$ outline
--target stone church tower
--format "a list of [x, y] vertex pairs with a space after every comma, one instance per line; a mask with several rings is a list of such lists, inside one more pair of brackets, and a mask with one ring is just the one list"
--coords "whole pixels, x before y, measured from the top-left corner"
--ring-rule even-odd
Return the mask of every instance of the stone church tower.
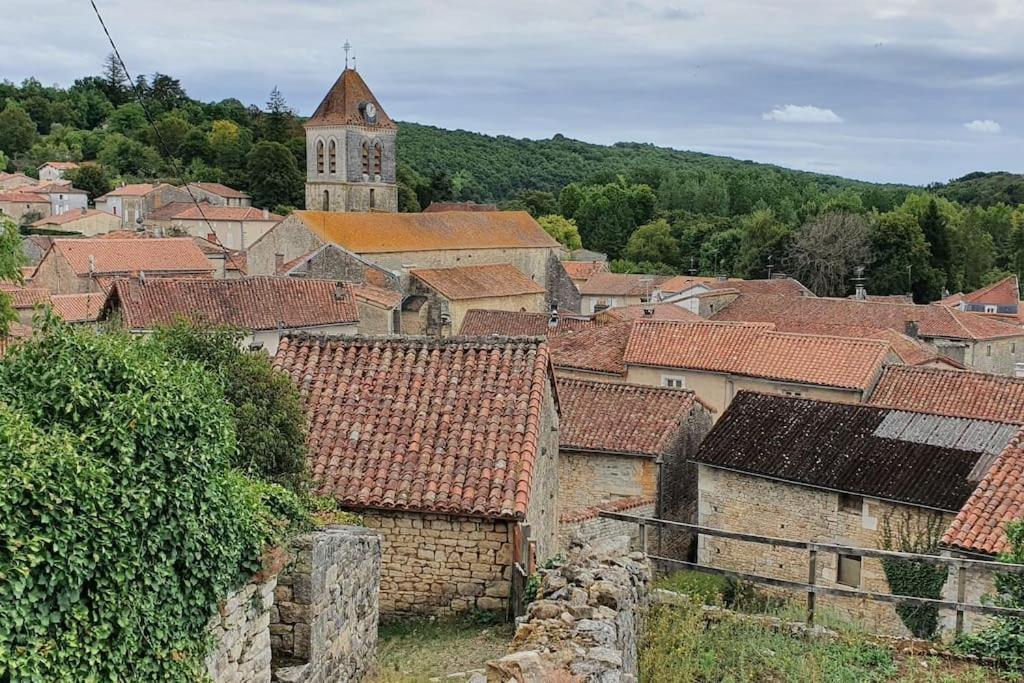
[[398, 212], [395, 152], [397, 127], [384, 111], [357, 71], [347, 66], [305, 126], [307, 145], [307, 174], [305, 202], [306, 209], [339, 212], [360, 212], [373, 211]]

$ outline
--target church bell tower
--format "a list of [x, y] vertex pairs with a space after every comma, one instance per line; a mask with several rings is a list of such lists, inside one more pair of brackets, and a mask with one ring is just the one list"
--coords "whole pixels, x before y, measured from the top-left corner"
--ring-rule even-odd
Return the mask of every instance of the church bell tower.
[[305, 209], [339, 212], [362, 212], [371, 211], [398, 212], [395, 151], [397, 128], [354, 67], [349, 68], [346, 48], [346, 67], [311, 117], [305, 124], [307, 147], [307, 177], [305, 193]]

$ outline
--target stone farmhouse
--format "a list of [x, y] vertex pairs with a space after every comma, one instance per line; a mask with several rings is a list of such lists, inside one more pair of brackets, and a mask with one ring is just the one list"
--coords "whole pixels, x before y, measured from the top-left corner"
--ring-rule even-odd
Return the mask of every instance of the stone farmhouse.
[[37, 181], [21, 172], [15, 173], [0, 172], [0, 191], [7, 192], [26, 186], [35, 185]]
[[135, 183], [119, 187], [95, 199], [95, 208], [120, 217], [123, 227], [135, 228], [141, 226], [151, 212], [169, 203], [190, 201], [188, 194], [180, 189], [168, 184]]
[[23, 188], [0, 192], [0, 216], [6, 216], [18, 223], [24, 222], [27, 216], [48, 217], [51, 211], [51, 204], [48, 196], [27, 191]]
[[187, 184], [187, 188], [199, 203], [207, 203], [217, 206], [243, 208], [251, 206], [251, 198], [247, 193], [219, 183], [207, 182], [194, 182]]
[[308, 454], [315, 491], [335, 498], [342, 507], [359, 513], [367, 526], [380, 532], [383, 551], [380, 596], [381, 614], [447, 614], [477, 609], [501, 611], [508, 609], [513, 583], [513, 563], [530, 567], [557, 553], [558, 405], [547, 345], [540, 339], [381, 337], [323, 337], [296, 335], [282, 338], [274, 365], [291, 376], [301, 391], [309, 419]]
[[[694, 459], [698, 465], [698, 524], [728, 531], [870, 548], [884, 547], [886, 534], [933, 539], [950, 526], [986, 472], [1018, 430], [1017, 425], [858, 405], [740, 392], [704, 442]], [[807, 577], [806, 551], [701, 535], [698, 542], [698, 562], [713, 567], [803, 582]], [[887, 593], [891, 592], [879, 559], [849, 554], [819, 553], [816, 580], [819, 584]], [[909, 635], [891, 604], [838, 596], [818, 596], [822, 603], [845, 613], [876, 632]]]
[[580, 311], [586, 314], [593, 314], [607, 308], [645, 304], [660, 299], [662, 284], [670, 279], [666, 276], [639, 274], [624, 274], [598, 271], [592, 274], [586, 281], [579, 285], [580, 299]]
[[104, 293], [109, 291], [115, 279], [121, 278], [210, 277], [214, 267], [190, 238], [118, 239], [114, 238], [70, 239], [55, 239], [37, 267], [33, 276], [34, 285], [48, 288], [53, 294]]
[[29, 192], [43, 196], [50, 202], [50, 215], [59, 215], [70, 212], [79, 212], [88, 208], [88, 193], [83, 190], [73, 188], [69, 182], [51, 182], [18, 188], [23, 192]]
[[688, 462], [711, 427], [711, 412], [692, 391], [575, 379], [559, 379], [557, 385], [562, 417], [559, 436], [559, 508], [563, 518], [584, 509], [626, 499], [636, 499], [654, 502], [657, 515], [665, 514], [668, 505], [676, 515], [686, 515], [684, 495], [695, 488], [695, 468]]
[[210, 204], [205, 202], [196, 203], [188, 202], [173, 202], [150, 212], [145, 221], [147, 226], [168, 235], [182, 233], [196, 237], [202, 237], [215, 242], [230, 250], [245, 250], [284, 218], [265, 209], [249, 207]]
[[893, 330], [924, 341], [935, 352], [976, 370], [1007, 375], [1013, 375], [1017, 363], [1024, 359], [1024, 329], [997, 319], [940, 305], [919, 305], [819, 297], [786, 297], [750, 294], [742, 294], [731, 303], [711, 316], [712, 321], [772, 322], [778, 331], [820, 334], [842, 334], [849, 328], [868, 328]]
[[31, 224], [32, 228], [42, 229], [80, 235], [90, 237], [111, 232], [120, 228], [122, 219], [109, 213], [94, 209], [81, 209], [77, 211], [70, 211], [40, 219]]
[[228, 280], [202, 279], [178, 279], [118, 280], [113, 287], [103, 313], [104, 318], [117, 317], [123, 327], [134, 333], [146, 334], [158, 327], [170, 325], [179, 319], [238, 328], [247, 331], [242, 343], [247, 348], [275, 354], [282, 336], [295, 332], [307, 332], [313, 334], [355, 334], [358, 330], [358, 311], [352, 287], [344, 283], [328, 281], [269, 277], [256, 277]]
[[38, 174], [40, 181], [49, 182], [56, 182], [64, 180], [67, 173], [78, 169], [80, 165], [76, 162], [64, 161], [48, 161], [38, 167]]
[[508, 263], [446, 268], [418, 268], [409, 270], [410, 278], [402, 314], [402, 329], [405, 333], [449, 336], [460, 329], [467, 311], [472, 308], [540, 313], [546, 309], [545, 288]]

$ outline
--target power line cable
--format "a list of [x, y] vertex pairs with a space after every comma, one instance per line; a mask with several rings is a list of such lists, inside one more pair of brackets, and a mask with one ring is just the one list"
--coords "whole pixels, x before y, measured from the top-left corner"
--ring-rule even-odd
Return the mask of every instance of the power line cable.
[[159, 130], [155, 124], [155, 120], [145, 102], [141, 89], [132, 77], [116, 45], [94, 0], [89, 1], [112, 49], [114, 54], [137, 101], [141, 107], [158, 143], [172, 167], [176, 177], [182, 182], [185, 189], [207, 226], [210, 234], [216, 234], [202, 207], [189, 186], [188, 179], [181, 169], [175, 157], [170, 153], [169, 148]]

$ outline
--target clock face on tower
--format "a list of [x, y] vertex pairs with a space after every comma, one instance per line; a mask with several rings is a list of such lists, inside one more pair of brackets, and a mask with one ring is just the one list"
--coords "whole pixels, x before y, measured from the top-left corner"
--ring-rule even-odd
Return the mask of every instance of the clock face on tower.
[[374, 103], [368, 102], [365, 106], [364, 113], [365, 117], [368, 121], [373, 122], [376, 118], [377, 113]]

